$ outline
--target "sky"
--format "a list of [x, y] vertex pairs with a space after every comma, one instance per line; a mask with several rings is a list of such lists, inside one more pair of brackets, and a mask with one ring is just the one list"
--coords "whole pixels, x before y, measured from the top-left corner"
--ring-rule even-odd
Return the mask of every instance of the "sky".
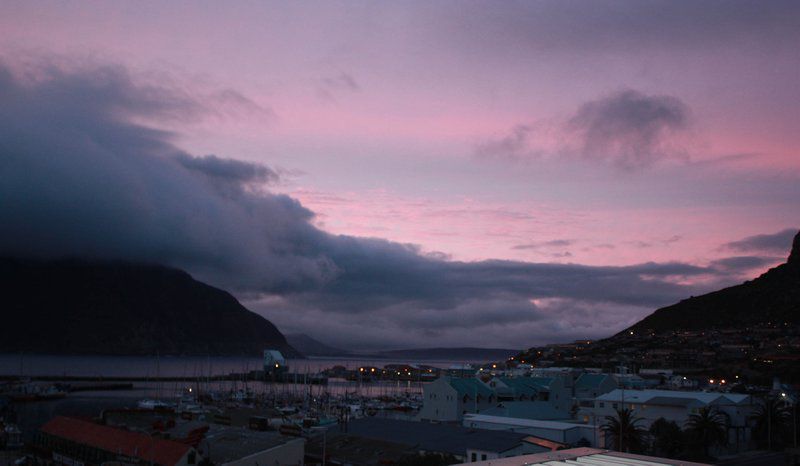
[[787, 1], [295, 2], [6, 2], [0, 3], [0, 186], [0, 254], [23, 256], [139, 260], [166, 263], [234, 293], [248, 308], [270, 319], [285, 333], [305, 333], [333, 345], [356, 350], [441, 346], [528, 347], [537, 344], [608, 336], [663, 305], [754, 277], [785, 259], [800, 222], [800, 3]]

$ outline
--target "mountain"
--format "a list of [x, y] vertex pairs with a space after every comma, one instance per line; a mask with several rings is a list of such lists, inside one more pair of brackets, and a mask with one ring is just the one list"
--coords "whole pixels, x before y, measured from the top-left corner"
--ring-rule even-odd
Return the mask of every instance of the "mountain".
[[791, 252], [787, 262], [771, 269], [757, 278], [747, 282], [697, 297], [692, 297], [676, 304], [659, 309], [631, 327], [622, 331], [618, 336], [631, 332], [652, 331], [659, 332], [673, 330], [702, 330], [714, 328], [744, 328], [751, 325], [772, 323], [795, 325], [800, 324], [800, 231], [794, 238]]
[[94, 262], [78, 260], [43, 261], [0, 258], [0, 294], [3, 300], [0, 328], [0, 351], [73, 354], [143, 355], [147, 354], [258, 355], [266, 348], [277, 348], [292, 356], [299, 356], [272, 323], [242, 306], [231, 294], [195, 280], [186, 272], [164, 266], [118, 262]]
[[297, 350], [307, 356], [329, 356], [338, 357], [351, 356], [351, 353], [341, 349], [330, 346], [315, 339], [305, 334], [287, 334], [286, 338], [290, 345]]
[[480, 348], [464, 347], [462, 348], [438, 348], [408, 349], [381, 351], [377, 356], [381, 358], [398, 359], [431, 360], [479, 361], [505, 360], [509, 357], [518, 354], [519, 350], [492, 348]]

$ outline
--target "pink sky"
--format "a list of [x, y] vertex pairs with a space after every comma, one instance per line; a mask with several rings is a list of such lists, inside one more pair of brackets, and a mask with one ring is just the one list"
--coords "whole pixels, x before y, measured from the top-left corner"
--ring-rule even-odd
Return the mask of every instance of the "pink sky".
[[[357, 2], [45, 2], [5, 1], [0, 8], [0, 57], [15, 63], [45, 57], [71, 63], [113, 63], [126, 67], [138, 82], [165, 84], [202, 99], [212, 112], [201, 119], [171, 121], [178, 146], [196, 154], [211, 154], [261, 163], [282, 171], [282, 181], [269, 189], [291, 195], [317, 214], [314, 224], [331, 233], [381, 238], [418, 245], [424, 253], [441, 253], [455, 260], [505, 259], [534, 262], [616, 265], [677, 261], [701, 265], [735, 254], [722, 245], [753, 235], [773, 233], [800, 225], [800, 57], [796, 48], [800, 40], [797, 4], [778, 2], [686, 3], [590, 2], [434, 2], [369, 3]], [[641, 106], [634, 108], [622, 101], [627, 90]], [[651, 124], [639, 126], [642, 110], [653, 116]], [[634, 164], [622, 161], [623, 153], [633, 156]], [[770, 251], [776, 262], [785, 255]], [[596, 128], [600, 139], [587, 136]]]

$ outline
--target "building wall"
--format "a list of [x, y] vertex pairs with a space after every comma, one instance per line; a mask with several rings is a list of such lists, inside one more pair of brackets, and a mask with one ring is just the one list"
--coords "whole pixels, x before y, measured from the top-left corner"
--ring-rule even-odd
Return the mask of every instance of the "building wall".
[[423, 407], [420, 412], [420, 419], [425, 420], [432, 420], [444, 422], [458, 421], [462, 418], [463, 404], [456, 390], [451, 386], [446, 378], [440, 378], [435, 381], [424, 385], [423, 388]]
[[611, 377], [605, 377], [599, 386], [587, 388], [576, 388], [575, 393], [575, 397], [579, 400], [589, 400], [610, 392], [615, 389], [618, 388], [615, 380]]

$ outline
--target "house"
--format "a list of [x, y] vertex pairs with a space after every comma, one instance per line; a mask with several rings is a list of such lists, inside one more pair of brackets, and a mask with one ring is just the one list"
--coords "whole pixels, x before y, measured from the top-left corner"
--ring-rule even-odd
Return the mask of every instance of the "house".
[[263, 366], [265, 375], [276, 375], [286, 373], [288, 369], [288, 366], [284, 357], [280, 351], [274, 350], [264, 350], [263, 357]]
[[540, 401], [550, 404], [553, 408], [568, 414], [572, 406], [572, 397], [571, 390], [567, 388], [563, 377], [495, 377], [488, 384], [495, 389], [499, 400], [512, 401]]
[[588, 407], [593, 406], [594, 399], [599, 396], [609, 392], [617, 388], [617, 383], [613, 376], [609, 374], [595, 373], [582, 373], [575, 382], [574, 391], [574, 396], [578, 405]]
[[200, 460], [200, 455], [192, 446], [174, 441], [156, 438], [149, 435], [107, 426], [84, 420], [60, 416], [54, 418], [42, 426], [34, 441], [35, 449], [42, 458], [60, 464], [75, 466], [99, 465], [110, 462], [129, 463], [145, 463], [161, 466], [188, 466], [197, 464]]
[[631, 409], [635, 416], [642, 419], [641, 426], [647, 429], [655, 421], [660, 418], [675, 422], [682, 427], [688, 420], [690, 415], [698, 413], [701, 408], [711, 407], [726, 414], [730, 422], [729, 435], [731, 446], [734, 449], [749, 441], [750, 431], [747, 421], [754, 411], [755, 405], [750, 395], [714, 392], [658, 390], [627, 390], [617, 389], [596, 398], [594, 407], [579, 409], [578, 418], [591, 423], [597, 423], [609, 416], [615, 416], [618, 409]]
[[602, 436], [597, 425], [570, 422], [519, 418], [491, 415], [481, 413], [479, 414], [466, 414], [461, 424], [465, 427], [493, 430], [507, 430], [519, 433], [523, 433], [540, 438], [556, 442], [567, 447], [571, 447], [583, 445], [597, 446]]
[[326, 442], [337, 445], [366, 444], [370, 442], [381, 442], [395, 449], [405, 445], [407, 450], [419, 454], [432, 453], [453, 456], [460, 461], [480, 461], [552, 450], [550, 446], [543, 446], [541, 442], [528, 434], [507, 431], [467, 428], [460, 425], [420, 422], [383, 418], [362, 418], [349, 422], [347, 427], [337, 426], [330, 429], [327, 433]]
[[460, 421], [465, 413], [475, 413], [494, 406], [497, 400], [493, 389], [476, 378], [457, 378], [445, 376], [423, 386], [423, 407], [419, 415], [420, 419], [424, 420], [446, 422], [455, 422]]

